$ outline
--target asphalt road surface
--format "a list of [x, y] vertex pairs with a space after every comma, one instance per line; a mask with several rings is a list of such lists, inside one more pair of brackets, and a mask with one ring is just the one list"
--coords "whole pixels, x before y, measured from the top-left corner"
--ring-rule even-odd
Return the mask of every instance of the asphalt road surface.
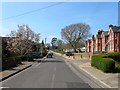
[[87, 83], [86, 83], [82, 77], [83, 76], [78, 76], [77, 74], [73, 72], [71, 68], [66, 64], [63, 57], [59, 56], [54, 54], [53, 58], [45, 58], [47, 59], [40, 61], [42, 62], [36, 62], [36, 63], [32, 65], [33, 66], [29, 68], [11, 77], [7, 79], [2, 82], [2, 87], [9, 88], [91, 88], [91, 86]]

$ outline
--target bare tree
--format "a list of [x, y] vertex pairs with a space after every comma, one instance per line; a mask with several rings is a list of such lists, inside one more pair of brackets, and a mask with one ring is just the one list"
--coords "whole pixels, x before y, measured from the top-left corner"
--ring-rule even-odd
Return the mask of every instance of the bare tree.
[[62, 40], [58, 39], [56, 43], [57, 45], [58, 50], [61, 50], [62, 52], [63, 48], [63, 44], [64, 44]]
[[37, 43], [39, 43], [40, 39], [40, 33], [36, 34], [34, 34], [34, 39], [36, 40], [33, 40]]
[[80, 47], [82, 44], [82, 42], [83, 44], [85, 40], [90, 36], [90, 31], [89, 33], [90, 29], [90, 26], [88, 24], [84, 23], [79, 23], [75, 24], [72, 24], [68, 26], [67, 26], [61, 30], [61, 34], [62, 38], [65, 42], [69, 43], [76, 53], [76, 49]]

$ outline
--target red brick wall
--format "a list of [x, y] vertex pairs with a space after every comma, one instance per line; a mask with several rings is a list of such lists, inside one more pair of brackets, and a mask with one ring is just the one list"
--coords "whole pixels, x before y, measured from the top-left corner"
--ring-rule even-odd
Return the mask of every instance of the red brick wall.
[[[114, 33], [110, 27], [109, 32], [109, 36], [105, 36], [103, 33], [101, 36], [103, 38], [98, 38], [98, 34], [97, 36], [96, 34], [95, 41], [91, 40], [93, 41], [88, 41], [86, 45], [87, 51], [87, 52], [102, 51], [106, 51], [107, 50], [109, 52], [120, 52], [120, 32]], [[107, 45], [107, 49], [106, 49], [105, 45], [106, 47], [106, 43], [108, 43], [109, 41], [108, 47]]]

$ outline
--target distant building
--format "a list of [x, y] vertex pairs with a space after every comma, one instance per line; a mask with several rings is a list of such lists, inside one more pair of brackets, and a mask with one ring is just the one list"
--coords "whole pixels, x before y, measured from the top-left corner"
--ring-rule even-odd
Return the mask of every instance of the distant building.
[[86, 52], [91, 52], [91, 39], [88, 39], [88, 41], [86, 41], [86, 46], [85, 44], [86, 48]]
[[94, 36], [93, 34], [92, 39], [89, 39], [85, 42], [86, 52], [94, 53], [95, 52], [120, 52], [120, 26], [117, 26], [109, 25], [109, 30], [107, 31], [99, 30], [96, 36]]

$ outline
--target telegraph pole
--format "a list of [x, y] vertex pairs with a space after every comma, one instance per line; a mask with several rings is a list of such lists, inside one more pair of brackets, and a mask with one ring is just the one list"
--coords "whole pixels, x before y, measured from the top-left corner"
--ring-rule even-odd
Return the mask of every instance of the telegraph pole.
[[45, 36], [45, 47], [46, 45], [46, 40], [47, 38]]

